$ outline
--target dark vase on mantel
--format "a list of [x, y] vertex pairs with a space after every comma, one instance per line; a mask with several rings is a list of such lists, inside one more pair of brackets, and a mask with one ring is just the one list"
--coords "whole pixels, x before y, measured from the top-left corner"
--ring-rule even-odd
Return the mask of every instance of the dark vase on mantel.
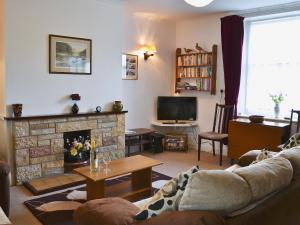
[[72, 109], [71, 109], [73, 114], [78, 114], [79, 110], [79, 108], [77, 104], [75, 102], [73, 106], [72, 105]]

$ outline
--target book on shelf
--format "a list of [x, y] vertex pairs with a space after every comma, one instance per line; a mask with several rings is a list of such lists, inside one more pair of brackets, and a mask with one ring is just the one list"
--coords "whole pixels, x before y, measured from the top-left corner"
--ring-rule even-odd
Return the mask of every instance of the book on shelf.
[[180, 56], [177, 57], [177, 66], [194, 66], [207, 65], [212, 63], [212, 55], [209, 53], [205, 54], [195, 54]]
[[209, 79], [198, 79], [196, 80], [197, 90], [204, 91], [210, 91], [211, 89], [211, 80]]
[[209, 67], [194, 67], [178, 68], [177, 75], [178, 78], [206, 78], [211, 77], [212, 73], [212, 69], [209, 65]]
[[[198, 50], [189, 53], [183, 52], [181, 48], [177, 48], [176, 53], [176, 80], [175, 85], [178, 90], [192, 90], [205, 91], [210, 92], [213, 96], [216, 91], [216, 83], [217, 61], [217, 45], [213, 45], [211, 52], [203, 51], [198, 52], [199, 48], [195, 48]], [[177, 86], [177, 82], [184, 81], [180, 79], [185, 79], [189, 81], [196, 82], [196, 86], [192, 85], [186, 85], [185, 87], [181, 86], [182, 85]]]

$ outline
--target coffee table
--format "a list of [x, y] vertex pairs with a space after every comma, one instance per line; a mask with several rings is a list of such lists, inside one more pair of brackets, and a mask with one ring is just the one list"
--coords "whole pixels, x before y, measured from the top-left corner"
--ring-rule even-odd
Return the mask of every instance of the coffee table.
[[[88, 166], [83, 167], [74, 169], [75, 172], [85, 177], [86, 179], [87, 200], [91, 200], [96, 199], [107, 197], [121, 197], [126, 199], [130, 201], [136, 201], [146, 197], [150, 196], [152, 188], [152, 167], [157, 166], [163, 164], [160, 161], [147, 157], [139, 155], [134, 156], [112, 161], [109, 165], [110, 172], [106, 174], [102, 169], [98, 172], [94, 173], [90, 171], [90, 167]], [[131, 180], [122, 182], [118, 184], [113, 185], [105, 186], [105, 180], [116, 177], [129, 174], [131, 173]]]

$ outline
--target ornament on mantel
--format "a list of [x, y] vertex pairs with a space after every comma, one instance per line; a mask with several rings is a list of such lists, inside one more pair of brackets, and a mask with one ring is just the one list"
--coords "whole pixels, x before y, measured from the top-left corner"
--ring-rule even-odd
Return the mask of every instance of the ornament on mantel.
[[78, 103], [76, 102], [81, 100], [81, 96], [78, 94], [71, 94], [71, 96], [70, 96], [73, 101], [75, 101], [71, 109], [71, 110], [73, 114], [77, 114], [79, 112], [79, 108], [77, 104]]

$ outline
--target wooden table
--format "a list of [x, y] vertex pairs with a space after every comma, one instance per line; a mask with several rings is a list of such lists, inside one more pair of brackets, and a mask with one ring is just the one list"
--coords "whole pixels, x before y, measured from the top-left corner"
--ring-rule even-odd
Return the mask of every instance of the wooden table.
[[130, 155], [130, 150], [131, 146], [139, 146], [139, 151], [142, 152], [142, 148], [144, 144], [153, 143], [151, 142], [153, 141], [148, 138], [144, 138], [150, 134], [155, 132], [155, 130], [144, 128], [137, 128], [135, 129], [129, 129], [130, 133], [125, 133], [125, 142], [128, 152], [127, 156], [129, 157]]
[[[146, 197], [150, 196], [152, 188], [152, 167], [163, 164], [160, 161], [150, 158], [139, 155], [134, 156], [112, 161], [109, 165], [109, 169], [112, 170], [106, 174], [103, 169], [98, 172], [94, 173], [90, 172], [90, 167], [88, 166], [75, 169], [73, 170], [86, 178], [87, 190], [87, 200], [97, 199], [107, 197], [116, 196], [124, 198], [130, 201], [136, 201]], [[106, 188], [105, 185], [105, 180], [119, 176], [128, 174], [131, 173], [131, 180], [119, 183], [120, 184], [111, 185]]]
[[230, 159], [236, 160], [242, 155], [250, 150], [267, 148], [273, 151], [278, 151], [277, 146], [283, 143], [288, 139], [289, 131], [289, 123], [263, 121], [263, 123], [253, 123], [246, 119], [237, 119], [229, 122], [228, 139], [228, 155]]

